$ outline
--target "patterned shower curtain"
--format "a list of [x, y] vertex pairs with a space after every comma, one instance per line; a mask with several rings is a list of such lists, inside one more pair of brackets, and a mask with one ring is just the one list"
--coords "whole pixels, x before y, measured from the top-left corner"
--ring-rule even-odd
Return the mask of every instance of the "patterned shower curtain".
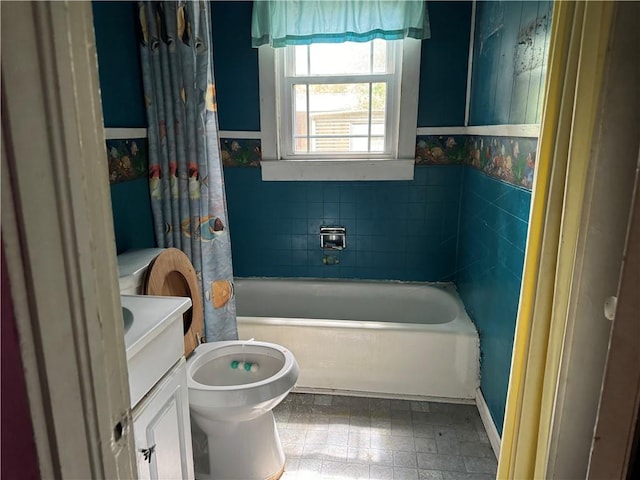
[[202, 286], [205, 317], [205, 333], [208, 341], [237, 339], [234, 298], [229, 299], [233, 278], [224, 183], [219, 146], [214, 78], [213, 74], [211, 28], [209, 1], [140, 1], [138, 7], [141, 29], [141, 58], [148, 124], [150, 189], [156, 239], [159, 247], [174, 247], [184, 251], [194, 266]]

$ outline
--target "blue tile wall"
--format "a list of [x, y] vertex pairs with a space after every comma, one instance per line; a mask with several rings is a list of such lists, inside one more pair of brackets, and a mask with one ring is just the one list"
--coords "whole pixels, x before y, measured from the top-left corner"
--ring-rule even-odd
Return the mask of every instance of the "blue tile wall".
[[481, 389], [499, 432], [502, 428], [511, 361], [514, 332], [518, 306], [531, 197], [530, 191], [488, 176], [472, 168], [465, 168], [463, 174], [462, 198], [460, 211], [459, 248], [457, 263], [456, 282], [462, 299], [479, 332], [481, 345]]
[[[410, 281], [452, 281], [454, 277], [457, 242], [457, 225], [463, 165], [441, 166], [416, 166], [414, 181], [358, 182], [261, 182], [261, 170], [253, 168], [225, 168], [225, 178], [235, 274], [239, 276], [358, 278], [365, 279], [386, 279]], [[347, 248], [340, 252], [327, 252], [320, 249], [319, 228], [325, 224], [338, 224], [347, 228]], [[339, 259], [338, 265], [324, 265], [321, 260], [325, 254], [336, 255]]]

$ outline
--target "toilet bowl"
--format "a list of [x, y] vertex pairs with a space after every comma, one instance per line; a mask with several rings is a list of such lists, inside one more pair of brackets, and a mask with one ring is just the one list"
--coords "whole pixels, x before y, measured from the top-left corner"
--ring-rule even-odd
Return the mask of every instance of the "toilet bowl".
[[[276, 479], [282, 472], [285, 460], [272, 409], [282, 401], [294, 386], [298, 376], [298, 365], [291, 352], [282, 346], [263, 342], [224, 341], [200, 345], [187, 362], [189, 400], [191, 419], [207, 437], [209, 461], [209, 478], [232, 479]], [[244, 364], [255, 368], [244, 369]], [[207, 478], [201, 474], [198, 478]]]
[[203, 307], [199, 284], [193, 267], [184, 253], [176, 249], [151, 249], [126, 252], [118, 257], [121, 293], [162, 295], [191, 297], [194, 306], [183, 316], [187, 365], [187, 380], [192, 428], [196, 475], [197, 479], [250, 480], [278, 479], [283, 472], [285, 459], [272, 410], [283, 400], [296, 383], [298, 376], [298, 365], [292, 353], [282, 346], [258, 341], [224, 341], [199, 344], [203, 337]]

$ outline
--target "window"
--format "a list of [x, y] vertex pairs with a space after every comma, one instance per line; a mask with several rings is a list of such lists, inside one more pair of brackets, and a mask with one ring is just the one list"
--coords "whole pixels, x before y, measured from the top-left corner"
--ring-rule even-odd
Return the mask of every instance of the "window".
[[376, 39], [368, 42], [316, 43], [274, 49], [267, 45], [259, 47], [263, 180], [326, 180], [409, 179], [413, 177], [417, 112], [420, 53], [420, 39], [388, 40]]
[[338, 155], [343, 158], [374, 157], [393, 157], [397, 134], [396, 108], [398, 93], [397, 77], [401, 67], [399, 63], [401, 42], [378, 39], [363, 43], [351, 42], [289, 46], [277, 51], [277, 77], [281, 127], [279, 140], [282, 147], [282, 158], [328, 157], [333, 158]]

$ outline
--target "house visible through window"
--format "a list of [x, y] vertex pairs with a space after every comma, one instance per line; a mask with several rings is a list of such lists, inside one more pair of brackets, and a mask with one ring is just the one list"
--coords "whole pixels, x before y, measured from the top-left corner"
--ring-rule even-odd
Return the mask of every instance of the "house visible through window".
[[398, 100], [401, 70], [401, 41], [388, 41], [378, 39], [362, 43], [318, 44], [290, 46], [279, 50], [277, 82], [279, 99], [280, 137], [282, 158], [327, 157], [394, 157], [396, 152], [399, 104]]

